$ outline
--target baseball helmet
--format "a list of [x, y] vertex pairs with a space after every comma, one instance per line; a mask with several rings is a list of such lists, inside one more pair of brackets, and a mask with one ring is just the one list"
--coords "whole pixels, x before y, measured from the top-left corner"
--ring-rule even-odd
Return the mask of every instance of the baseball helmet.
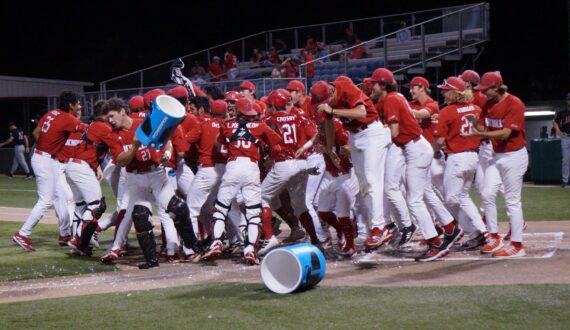
[[252, 91], [252, 93], [256, 93], [256, 86], [251, 82], [247, 80], [244, 80], [239, 86], [239, 90], [248, 89]]
[[303, 83], [298, 80], [291, 80], [288, 84], [286, 88], [286, 90], [291, 91], [295, 91], [303, 93], [305, 92], [305, 87]]
[[460, 77], [461, 79], [472, 84], [479, 84], [480, 82], [480, 77], [478, 73], [476, 71], [472, 70], [467, 70], [463, 72]]
[[241, 98], [242, 98], [241, 94], [238, 93], [240, 92], [234, 91], [228, 91], [224, 96], [224, 100], [227, 102], [236, 102]]
[[292, 100], [291, 94], [286, 89], [282, 89], [280, 88], [270, 93], [269, 97], [270, 103], [274, 106], [278, 108], [284, 108], [287, 104], [291, 102]]
[[322, 81], [317, 81], [311, 88], [311, 93], [312, 99], [311, 101], [313, 105], [319, 105], [324, 103], [328, 101], [332, 94], [331, 87], [332, 87], [328, 82], [324, 81], [320, 80]]
[[143, 108], [144, 106], [144, 100], [142, 96], [138, 95], [137, 95], [130, 98], [128, 103], [130, 109], [136, 109]]

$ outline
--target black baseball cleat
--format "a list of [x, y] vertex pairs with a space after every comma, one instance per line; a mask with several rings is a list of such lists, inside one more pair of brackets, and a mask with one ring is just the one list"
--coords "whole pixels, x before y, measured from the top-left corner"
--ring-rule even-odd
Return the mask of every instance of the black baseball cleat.
[[463, 231], [459, 226], [455, 226], [452, 233], [449, 235], [445, 233], [444, 234], [443, 245], [443, 249], [449, 250], [452, 246], [464, 236], [464, 232]]
[[141, 264], [138, 265], [138, 268], [141, 269], [148, 269], [156, 267], [159, 267], [159, 262], [157, 260], [153, 260], [155, 261], [148, 262]]
[[404, 226], [400, 232], [401, 233], [401, 237], [399, 243], [400, 246], [410, 242], [417, 230], [417, 228], [414, 224], [410, 224], [412, 225], [405, 227]]

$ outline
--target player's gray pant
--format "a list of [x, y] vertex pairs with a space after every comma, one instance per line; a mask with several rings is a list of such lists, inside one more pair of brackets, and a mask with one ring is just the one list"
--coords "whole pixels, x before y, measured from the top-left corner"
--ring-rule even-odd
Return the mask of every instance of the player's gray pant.
[[12, 166], [10, 173], [14, 174], [18, 167], [18, 163], [20, 165], [26, 174], [30, 173], [25, 157], [25, 146], [23, 145], [16, 145], [14, 150], [15, 154], [13, 159]]
[[565, 137], [561, 139], [562, 159], [562, 180], [565, 184], [569, 182], [570, 170], [570, 137]]

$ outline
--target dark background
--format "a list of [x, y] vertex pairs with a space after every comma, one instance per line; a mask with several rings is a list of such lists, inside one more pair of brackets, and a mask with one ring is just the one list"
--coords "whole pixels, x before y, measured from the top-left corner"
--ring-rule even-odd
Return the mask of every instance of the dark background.
[[[215, 1], [187, 2], [183, 5], [166, 2], [91, 1], [51, 2], [3, 1], [0, 7], [0, 75], [8, 75], [94, 82], [97, 89], [100, 81], [231, 40], [265, 30], [407, 12], [477, 2], [472, 1], [350, 1], [341, 6], [332, 2], [297, 2]], [[486, 50], [476, 64], [476, 71], [500, 70], [511, 91], [525, 101], [562, 99], [569, 90], [569, 71], [568, 1], [543, 1], [524, 6], [520, 0], [491, 1], [491, 40], [485, 44]], [[10, 102], [2, 102], [0, 112], [11, 111]]]

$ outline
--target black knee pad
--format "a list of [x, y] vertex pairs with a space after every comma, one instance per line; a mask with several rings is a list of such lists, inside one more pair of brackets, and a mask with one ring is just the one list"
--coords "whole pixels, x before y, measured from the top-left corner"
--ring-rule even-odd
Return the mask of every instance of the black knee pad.
[[134, 227], [137, 232], [144, 232], [152, 230], [153, 227], [150, 221], [150, 216], [152, 215], [151, 211], [147, 207], [140, 205], [135, 205], [132, 212], [132, 218]]
[[181, 199], [178, 196], [174, 195], [169, 202], [166, 211], [174, 214], [174, 219], [172, 220], [176, 223], [185, 222], [188, 218], [189, 220], [189, 209], [186, 203]]
[[99, 200], [92, 202], [88, 204], [88, 208], [91, 212], [93, 219], [97, 220], [102, 216], [106, 209], [106, 206], [105, 197], [103, 197]]

